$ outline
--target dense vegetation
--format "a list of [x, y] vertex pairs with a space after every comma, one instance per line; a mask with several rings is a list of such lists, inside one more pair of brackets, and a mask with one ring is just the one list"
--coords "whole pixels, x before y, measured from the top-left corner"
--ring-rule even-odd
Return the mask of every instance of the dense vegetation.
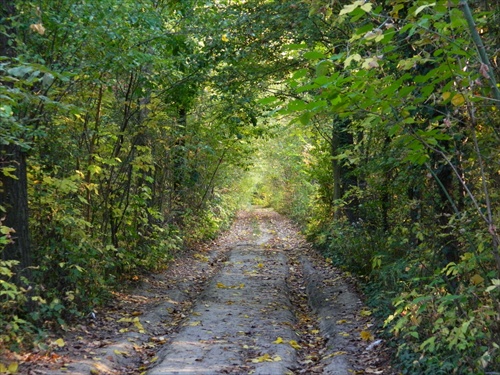
[[500, 255], [497, 229], [500, 179], [498, 160], [500, 94], [497, 82], [500, 3], [493, 1], [438, 0], [324, 1], [216, 1], [48, 0], [12, 2], [0, 0], [0, 246], [4, 247], [0, 268], [0, 346], [15, 349], [31, 344], [41, 324], [61, 324], [104, 303], [110, 290], [123, 282], [166, 266], [169, 259], [188, 245], [213, 237], [231, 221], [232, 213], [245, 202], [268, 204], [296, 219], [329, 260], [360, 277], [375, 313], [385, 321], [385, 334], [393, 339], [403, 374], [494, 373], [500, 368]]

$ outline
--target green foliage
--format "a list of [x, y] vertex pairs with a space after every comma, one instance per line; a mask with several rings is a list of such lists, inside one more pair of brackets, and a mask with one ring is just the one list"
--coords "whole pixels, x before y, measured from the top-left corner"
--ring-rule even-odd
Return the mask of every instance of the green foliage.
[[14, 349], [19, 347], [23, 339], [27, 332], [31, 328], [27, 322], [19, 317], [23, 312], [23, 307], [27, 299], [26, 294], [26, 290], [18, 286], [11, 280], [13, 276], [12, 268], [19, 263], [16, 261], [6, 261], [0, 260], [0, 305], [2, 312], [0, 315], [0, 326], [1, 330], [0, 339], [0, 351], [4, 348]]
[[255, 159], [255, 168], [252, 172], [253, 176], [252, 187], [252, 204], [264, 206], [270, 206], [282, 213], [296, 220], [302, 220], [308, 216], [310, 198], [314, 193], [314, 187], [309, 181], [306, 172], [303, 168], [303, 163], [307, 163], [311, 157], [310, 153], [314, 145], [297, 129], [293, 126], [281, 126], [271, 131], [271, 138], [260, 140], [261, 148]]
[[[251, 165], [252, 139], [262, 136], [265, 130], [257, 121], [259, 110], [253, 103], [260, 90], [243, 77], [237, 70], [256, 76], [273, 73], [282, 62], [267, 46], [246, 33], [249, 24], [257, 34], [269, 34], [269, 42], [274, 45], [285, 32], [290, 39], [292, 35], [285, 27], [278, 32], [261, 21], [267, 19], [282, 23], [292, 15], [280, 16], [282, 4], [266, 5], [265, 11], [252, 13], [253, 20], [240, 17], [256, 4], [226, 4], [222, 7], [186, 2], [165, 6], [127, 1], [91, 1], [79, 4], [64, 0], [60, 2], [42, 1], [35, 5], [30, 1], [17, 1], [12, 33], [17, 59], [0, 58], [0, 96], [5, 99], [0, 107], [0, 143], [21, 145], [27, 153], [30, 220], [33, 264], [32, 314], [21, 308], [23, 317], [35, 323], [52, 322], [62, 325], [67, 318], [79, 316], [104, 303], [111, 290], [140, 273], [163, 270], [174, 256], [192, 243], [214, 238], [219, 231], [227, 228], [234, 212], [245, 199], [237, 196], [246, 187], [241, 183], [243, 171]], [[9, 176], [16, 166], [1, 165], [0, 174]], [[223, 21], [230, 37], [221, 38], [219, 24]], [[269, 60], [267, 66], [254, 57], [265, 53]], [[236, 51], [250, 40], [252, 45], [239, 55]]]
[[[314, 45], [296, 47], [305, 62], [286, 82], [291, 98], [272, 96], [265, 103], [279, 103], [281, 115], [293, 116], [311, 137], [314, 147], [308, 162], [297, 160], [298, 167], [314, 186], [313, 208], [303, 216], [309, 236], [334, 263], [366, 280], [366, 291], [379, 316], [387, 320], [386, 333], [396, 341], [402, 373], [423, 374], [445, 373], [478, 374], [496, 370], [499, 364], [498, 305], [495, 296], [500, 270], [496, 224], [498, 218], [498, 171], [488, 163], [492, 150], [498, 150], [498, 135], [491, 132], [498, 120], [495, 93], [487, 65], [476, 53], [477, 41], [473, 40], [458, 1], [425, 2], [407, 1], [325, 3], [311, 0], [311, 14], [323, 18], [323, 33], [330, 39]], [[498, 5], [475, 4], [475, 19], [480, 28], [493, 33], [483, 33], [486, 54], [492, 57], [498, 32], [494, 22]], [[291, 189], [301, 185], [294, 182]]]
[[[13, 269], [20, 263], [14, 260], [0, 260], [0, 354], [4, 349], [15, 350], [25, 346], [25, 340], [30, 338], [34, 327], [26, 320], [22, 318], [25, 312], [25, 306], [29, 297], [26, 289], [15, 282]], [[2, 221], [0, 219], [0, 250], [11, 240], [12, 229], [2, 225]]]
[[[498, 4], [474, 3], [474, 17], [486, 46], [477, 57], [478, 42], [463, 15], [464, 2], [407, 0], [327, 2], [265, 1], [175, 2], [161, 7], [156, 1], [38, 1], [19, 1], [14, 24], [17, 59], [0, 59], [0, 144], [15, 144], [29, 151], [28, 173], [35, 288], [31, 298], [38, 308], [29, 316], [20, 306], [28, 300], [25, 290], [11, 282], [13, 263], [0, 264], [5, 310], [0, 316], [3, 322], [16, 322], [7, 337], [13, 343], [25, 319], [59, 322], [102, 304], [111, 288], [139, 273], [160, 270], [185, 246], [211, 238], [228, 226], [234, 212], [244, 203], [270, 205], [307, 226], [308, 236], [339, 266], [362, 277], [370, 300], [387, 322], [387, 333], [396, 341], [403, 374], [482, 373], [499, 368], [498, 300], [500, 264], [498, 222], [498, 112], [493, 75], [482, 54], [494, 57], [498, 31]], [[0, 174], [8, 177], [16, 166], [0, 165]], [[0, 245], [9, 240], [7, 230], [3, 228]]]

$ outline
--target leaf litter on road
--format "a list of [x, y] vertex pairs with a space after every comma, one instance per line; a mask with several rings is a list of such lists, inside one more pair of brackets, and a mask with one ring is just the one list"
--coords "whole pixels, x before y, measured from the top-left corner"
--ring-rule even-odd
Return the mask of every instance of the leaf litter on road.
[[[206, 352], [222, 354], [228, 360], [219, 366], [218, 373], [251, 373], [264, 365], [283, 374], [328, 374], [329, 362], [335, 358], [345, 357], [351, 373], [392, 373], [385, 353], [370, 326], [371, 312], [361, 305], [349, 309], [339, 303], [338, 285], [349, 281], [349, 277], [337, 271], [310, 247], [292, 223], [270, 210], [258, 209], [240, 213], [232, 228], [215, 242], [203, 244], [179, 257], [161, 274], [139, 276], [134, 288], [115, 292], [115, 299], [107, 306], [95, 310], [95, 318], [85, 320], [71, 326], [62, 338], [55, 336], [52, 341], [64, 342], [64, 346], [54, 345], [52, 361], [36, 353], [25, 354], [15, 361], [25, 373], [43, 373], [47, 375], [86, 369], [86, 373], [117, 374], [129, 375], [149, 372], [154, 375], [154, 369], [164, 361], [164, 354], [183, 330], [192, 330], [200, 336], [195, 340]], [[311, 265], [320, 277], [321, 290], [337, 289], [330, 294], [326, 293], [321, 303], [330, 309], [328, 314], [322, 314], [317, 301], [312, 301], [310, 273], [306, 272]], [[221, 306], [228, 307], [214, 312], [222, 325], [227, 324], [227, 334], [217, 333], [213, 322], [205, 321], [205, 311]], [[236, 248], [259, 242], [259, 251], [249, 248], [247, 256], [229, 264], [230, 254]], [[221, 270], [232, 268], [249, 282], [232, 282], [232, 278], [218, 279], [210, 290], [210, 281], [222, 275]], [[218, 291], [217, 297], [224, 300], [196, 302], [200, 295], [211, 290]], [[285, 277], [286, 287], [272, 286], [276, 277]], [[201, 352], [194, 362], [203, 365], [205, 360]], [[337, 327], [333, 338], [325, 327]], [[261, 306], [255, 313], [249, 308], [254, 304]], [[368, 346], [376, 342], [378, 350], [370, 350]], [[230, 327], [234, 327], [234, 335], [230, 335]], [[344, 340], [339, 344], [337, 338]]]

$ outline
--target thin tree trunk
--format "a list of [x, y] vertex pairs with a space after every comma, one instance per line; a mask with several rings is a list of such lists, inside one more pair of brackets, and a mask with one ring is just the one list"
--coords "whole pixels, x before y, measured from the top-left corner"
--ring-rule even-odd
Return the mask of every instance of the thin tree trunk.
[[341, 217], [341, 210], [339, 204], [341, 198], [342, 200], [342, 188], [341, 179], [342, 177], [340, 161], [335, 157], [338, 155], [340, 146], [339, 137], [336, 124], [334, 122], [333, 127], [331, 141], [332, 170], [333, 186], [333, 193], [334, 215], [334, 220], [339, 220]]

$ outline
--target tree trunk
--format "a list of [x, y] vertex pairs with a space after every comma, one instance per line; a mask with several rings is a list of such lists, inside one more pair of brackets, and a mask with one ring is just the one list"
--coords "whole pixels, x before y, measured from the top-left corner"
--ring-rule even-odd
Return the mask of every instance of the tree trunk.
[[28, 201], [27, 186], [26, 157], [20, 146], [13, 144], [0, 146], [0, 164], [3, 167], [11, 167], [16, 169], [11, 175], [7, 176], [0, 172], [0, 204], [6, 210], [3, 225], [13, 229], [15, 231], [12, 235], [12, 242], [5, 247], [2, 256], [3, 260], [18, 260], [20, 263], [18, 267], [17, 278], [19, 282], [21, 275], [30, 279], [30, 273], [29, 268], [32, 264], [31, 257], [28, 224]]
[[[19, 286], [22, 277], [31, 278], [30, 266], [32, 265], [28, 224], [28, 196], [27, 183], [26, 156], [20, 145], [12, 141], [7, 144], [0, 144], [0, 210], [4, 210], [0, 215], [6, 217], [2, 224], [13, 229], [12, 240], [2, 251], [2, 260], [16, 260], [20, 262], [16, 270], [16, 280]], [[6, 27], [6, 33], [0, 33], [0, 56], [5, 56], [11, 58], [15, 56], [14, 40], [8, 36], [14, 32], [10, 19], [15, 13], [14, 1], [0, 0], [0, 20]], [[8, 173], [6, 168], [13, 168], [14, 170]], [[1, 84], [8, 85], [8, 83], [0, 82]]]
[[342, 193], [341, 180], [342, 176], [341, 169], [341, 163], [336, 157], [339, 153], [340, 144], [339, 139], [340, 135], [338, 134], [337, 127], [335, 121], [334, 121], [332, 129], [331, 146], [332, 165], [333, 190], [334, 217], [335, 220], [339, 220], [341, 217], [341, 210], [339, 204], [341, 198], [342, 200]]

